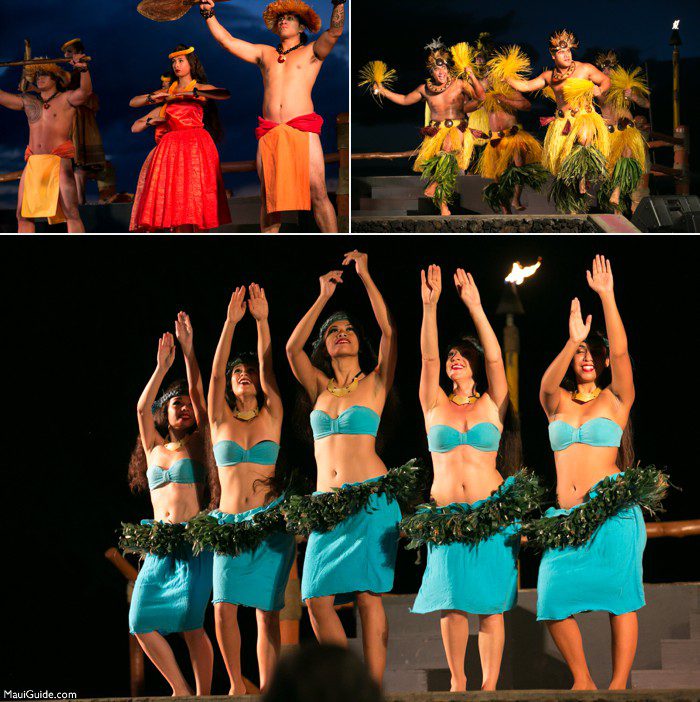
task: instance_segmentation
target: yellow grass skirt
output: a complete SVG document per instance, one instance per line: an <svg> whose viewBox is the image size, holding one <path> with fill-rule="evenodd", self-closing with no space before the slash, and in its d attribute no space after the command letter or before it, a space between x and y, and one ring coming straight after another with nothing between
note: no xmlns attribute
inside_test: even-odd
<svg viewBox="0 0 700 702"><path fill-rule="evenodd" d="M490 130L489 119L489 115L486 109L483 106L469 114L468 125L469 129L477 130L485 134L489 134ZM483 146L488 142L488 138L475 138L475 144L478 146Z"/></svg>
<svg viewBox="0 0 700 702"><path fill-rule="evenodd" d="M574 117L568 109L562 117L558 117L549 125L543 145L542 165L554 175L557 175L563 163L570 154L577 143L595 147L607 158L610 152L610 134L603 118L596 112L578 112Z"/></svg>
<svg viewBox="0 0 700 702"><path fill-rule="evenodd" d="M649 171L648 147L640 130L633 126L630 126L622 130L616 129L610 136L610 150L608 158L608 170L612 174L618 161L623 157L624 152L628 149L631 153L631 158L637 161L644 173Z"/></svg>
<svg viewBox="0 0 700 702"><path fill-rule="evenodd" d="M449 127L442 125L438 128L438 133L431 137L426 135L417 151L416 158L412 169L417 172L422 172L425 162L444 150L443 146L448 137L450 138L450 148L449 152L455 155L459 169L467 170L474 151L475 140L468 128L464 133L459 129L459 125L466 120L453 120L453 125ZM456 150L454 144L461 144Z"/></svg>
<svg viewBox="0 0 700 702"><path fill-rule="evenodd" d="M519 152L523 158L523 165L542 162L542 146L535 138L520 127L516 134L503 137L499 140L493 139L488 142L479 160L476 170L478 174L487 179L498 179L510 165L514 163L515 154Z"/></svg>

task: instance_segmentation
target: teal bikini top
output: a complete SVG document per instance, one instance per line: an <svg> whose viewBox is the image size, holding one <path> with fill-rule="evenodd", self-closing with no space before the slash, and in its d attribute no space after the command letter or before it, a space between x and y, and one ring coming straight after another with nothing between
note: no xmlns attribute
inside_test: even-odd
<svg viewBox="0 0 700 702"><path fill-rule="evenodd" d="M482 422L476 424L464 433L448 425L433 425L428 432L428 443L430 452L445 453L450 451L461 445L467 445L484 452L497 451L500 444L501 432L492 422Z"/></svg>
<svg viewBox="0 0 700 702"><path fill-rule="evenodd" d="M241 463L253 463L263 465L274 465L277 460L280 448L279 444L270 440L260 441L248 449L244 449L241 445L234 441L230 440L223 440L218 442L214 445L213 450L217 466L232 466Z"/></svg>
<svg viewBox="0 0 700 702"><path fill-rule="evenodd" d="M623 431L617 423L607 418L600 417L589 420L579 427L575 427L561 420L557 420L549 424L548 430L552 451L561 451L576 443L599 447L620 447Z"/></svg>
<svg viewBox="0 0 700 702"><path fill-rule="evenodd" d="M164 469L159 466L152 466L147 469L147 478L150 490L154 490L170 483L187 484L203 483L205 478L205 470L203 466L189 458L184 458L177 461L168 469Z"/></svg>
<svg viewBox="0 0 700 702"><path fill-rule="evenodd" d="M325 412L321 410L313 410L310 415L310 421L314 438L316 440L335 434L360 435L370 435L376 437L381 418L376 412L366 406L354 405L343 411L336 418L332 418Z"/></svg>

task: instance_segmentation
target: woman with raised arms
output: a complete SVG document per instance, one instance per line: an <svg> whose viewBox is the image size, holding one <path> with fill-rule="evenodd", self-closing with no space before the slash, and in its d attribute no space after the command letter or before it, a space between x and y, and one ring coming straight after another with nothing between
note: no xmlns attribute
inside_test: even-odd
<svg viewBox="0 0 700 702"><path fill-rule="evenodd" d="M517 600L517 559L520 541L520 519L538 505L539 489L534 478L519 470L521 462L520 439L510 402L505 370L499 343L481 304L479 292L470 273L458 268L454 275L454 285L475 326L479 340L467 336L447 346L445 368L450 388L449 395L440 385L441 365L438 339L437 304L442 290L441 267L432 265L420 274L423 315L421 334L422 367L419 393L432 458L434 475L431 491L431 504L421 507L401 524L413 548L427 543L428 558L422 584L412 609L414 613L440 612L442 638L451 675L451 691L466 691L465 657L469 633L467 613L479 615L479 650L483 674L482 689L496 690L505 640L503 613L513 608Z"/></svg>
<svg viewBox="0 0 700 702"><path fill-rule="evenodd" d="M317 640L324 643L347 646L345 633L334 608L335 595L356 594L362 626L364 657L372 677L381 684L386 661L388 626L381 595L392 588L401 514L397 501L415 487L417 472L411 464L388 471L376 451L376 438L384 406L393 381L397 355L396 331L385 301L369 273L367 255L354 250L345 255L343 266L353 265L366 290L381 336L378 358L373 355L360 329L346 312L335 312L322 323L309 357L304 348L321 313L343 280L343 270L334 270L320 277L320 293L287 342L287 355L293 372L314 408L310 415L317 469L317 490L313 495L291 500L286 516L290 527L308 537L302 580L302 598L306 601Z"/></svg>
<svg viewBox="0 0 700 702"><path fill-rule="evenodd" d="M658 509L667 485L666 476L653 468L634 467L629 415L635 398L635 388L625 329L616 304L610 261L597 255L587 276L588 285L600 298L603 308L607 338L591 332L592 315L583 320L579 299L571 300L568 341L541 379L540 401L549 421L549 436L556 463L558 509L549 508L544 517L527 525L528 542L544 549L538 577L537 620L546 621L550 632L572 673L574 689L595 689L585 658L581 634L573 615L589 611L609 612L612 640L612 689L625 689L636 651L638 628L636 611L645 604L642 576L642 557L647 537L641 507L653 512Z"/></svg>

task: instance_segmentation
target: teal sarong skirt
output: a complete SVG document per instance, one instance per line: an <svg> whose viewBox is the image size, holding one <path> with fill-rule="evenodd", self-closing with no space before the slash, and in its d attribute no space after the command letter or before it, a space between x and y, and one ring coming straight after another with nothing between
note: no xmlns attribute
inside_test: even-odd
<svg viewBox="0 0 700 702"><path fill-rule="evenodd" d="M206 609L211 597L212 585L212 554L207 552L193 557L189 545L183 545L183 557L147 554L140 570L133 590L129 612L130 633L146 633L157 631L164 635L202 628Z"/></svg>
<svg viewBox="0 0 700 702"><path fill-rule="evenodd" d="M574 614L589 611L603 611L618 615L638 610L645 605L643 584L642 560L646 539L646 530L641 508L635 504L621 510L606 520L585 544L545 550L540 565L537 588L537 620L562 620ZM551 508L545 512L545 517L555 517L566 514L580 507L579 505L568 510ZM596 483L589 492L590 499L597 496Z"/></svg>
<svg viewBox="0 0 700 702"><path fill-rule="evenodd" d="M442 610L454 610L483 615L502 613L513 608L517 601L517 561L520 544L520 527L518 523L510 523L490 537L475 543L454 542L447 544L427 543L427 563L420 588L411 611L419 614ZM456 510L475 510L497 497L493 495L488 498L471 503L454 503L438 508L438 512L448 512ZM513 477L509 477L504 484L504 488L513 483Z"/></svg>
<svg viewBox="0 0 700 702"><path fill-rule="evenodd" d="M313 531L308 538L301 585L302 599L333 595L351 595L357 592L386 593L392 589L399 536L399 526L402 516L398 501L388 501L386 494L371 494L368 501L359 512L346 518L331 530L323 533ZM341 489L349 489L362 483L344 484ZM363 482L379 481L380 476ZM337 603L351 599L339 597Z"/></svg>
<svg viewBox="0 0 700 702"><path fill-rule="evenodd" d="M295 556L295 536L284 532L270 534L255 550L245 552L235 556L214 554L213 573L213 604L222 602L256 608L265 611L280 611L284 606L284 595L290 572ZM219 524L232 524L249 520L258 513L278 506L284 500L282 496L268 505L240 513L232 514L214 510L209 515L219 520Z"/></svg>

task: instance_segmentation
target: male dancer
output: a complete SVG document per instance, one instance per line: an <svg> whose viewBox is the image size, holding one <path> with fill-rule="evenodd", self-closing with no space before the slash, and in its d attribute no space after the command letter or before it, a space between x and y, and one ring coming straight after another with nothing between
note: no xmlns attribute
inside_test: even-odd
<svg viewBox="0 0 700 702"><path fill-rule="evenodd" d="M550 35L550 51L555 65L554 69L545 71L537 78L526 80L511 78L507 81L516 91L529 92L551 88L556 104L557 111L554 117L542 121L549 125L543 146L543 164L555 177L551 195L560 211L565 213L582 212L588 210L587 189L588 184L605 182L607 178L607 158L610 146L609 134L604 121L593 106L593 98L606 93L610 86L610 79L592 64L573 61L572 50L578 47L578 41L573 33L566 30L559 30Z"/></svg>
<svg viewBox="0 0 700 702"><path fill-rule="evenodd" d="M621 197L626 208L628 198L632 214L641 200L644 188L640 186L644 175L649 172L648 148L643 135L633 117L632 110L634 105L648 110L650 103L648 97L650 93L640 67L628 71L618 65L617 55L612 51L596 56L596 65L611 81L611 88L601 101L601 112L611 134L611 147L608 162L608 169L611 180L609 187L610 192L609 203L616 208L620 208Z"/></svg>
<svg viewBox="0 0 700 702"><path fill-rule="evenodd" d="M38 91L38 95L27 93L13 94L0 90L0 105L11 109L25 112L29 127L29 144L25 153L26 166L20 180L17 211L18 233L31 233L35 231L34 218L48 217L50 225L67 221L68 232L85 232L78 210L78 197L72 162L75 155L75 149L70 136L76 109L87 101L92 91L92 84L86 61L81 61L83 54L75 54L70 62L74 69L80 73L79 88L67 91L70 76L57 65L53 63L34 64L26 67L25 75Z"/></svg>
<svg viewBox="0 0 700 702"><path fill-rule="evenodd" d="M464 78L455 77L451 53L438 38L425 47L429 51L427 65L430 77L413 91L405 95L393 92L378 84L373 87L377 92L396 104L406 106L425 100L430 110L430 123L420 130L424 140L418 150L413 170L421 173L423 179L429 182L424 194L431 198L443 217L450 215L449 203L453 196L458 170L467 170L474 151L474 137L468 129L468 113L477 109L485 94L482 86L471 68L465 68Z"/></svg>
<svg viewBox="0 0 700 702"><path fill-rule="evenodd" d="M262 15L266 26L281 38L277 47L261 44L253 44L234 37L220 24L214 14L214 0L202 0L200 10L212 35L227 51L247 62L257 64L262 72L264 91L263 106L256 133L258 139L257 168L261 183L261 232L278 232L281 224L281 211L312 209L319 229L323 232L337 232L336 214L326 192L324 159L319 135L323 120L314 110L311 93L323 61L329 54L342 34L345 20L344 0L332 0L334 7L329 28L314 41L307 43L305 30L315 33L319 31L322 22L314 10L301 0L277 0L268 5Z"/></svg>
<svg viewBox="0 0 700 702"><path fill-rule="evenodd" d="M103 171L105 167L105 152L95 115L99 108L98 96L93 92L85 103L76 107L71 137L75 148L74 169L79 204L85 204L86 200L85 191L88 171ZM75 55L85 55L85 48L80 38L76 38L66 42L60 47L65 58L70 59ZM80 72L73 72L68 90L76 90L80 84Z"/></svg>

